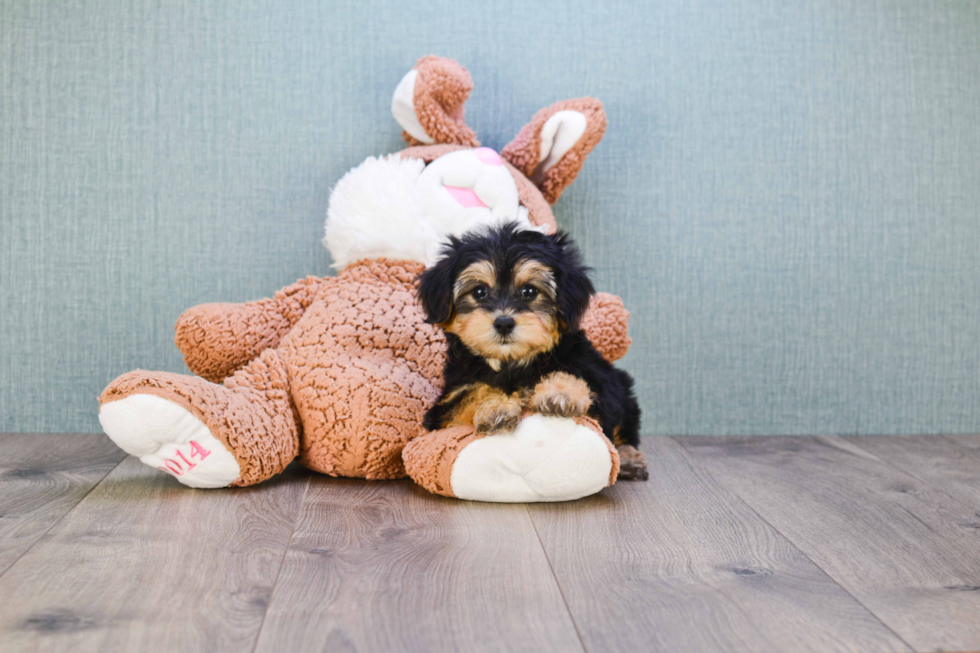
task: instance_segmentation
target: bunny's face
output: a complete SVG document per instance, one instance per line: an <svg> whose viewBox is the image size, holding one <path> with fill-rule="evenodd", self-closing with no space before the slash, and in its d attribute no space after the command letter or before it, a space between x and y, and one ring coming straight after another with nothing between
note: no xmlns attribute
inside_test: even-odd
<svg viewBox="0 0 980 653"><path fill-rule="evenodd" d="M370 158L344 176L331 193L325 241L337 268L365 258L407 259L432 264L449 235L458 236L480 227L514 222L521 228L553 233L558 227L550 207L576 176L585 158L603 136L607 119L599 101L589 98L560 102L539 111L500 154L481 145L463 119L463 105L473 87L468 72L453 60L425 56L399 83L392 101L392 111L411 147L392 157Z"/></svg>
<svg viewBox="0 0 980 653"><path fill-rule="evenodd" d="M529 225L527 208L520 204L517 187L511 172L506 169L500 156L492 149L482 147L474 149L463 149L440 156L426 166L420 176L416 188L416 197L420 207L439 231L445 234L468 231L475 226L495 222L520 222Z"/></svg>

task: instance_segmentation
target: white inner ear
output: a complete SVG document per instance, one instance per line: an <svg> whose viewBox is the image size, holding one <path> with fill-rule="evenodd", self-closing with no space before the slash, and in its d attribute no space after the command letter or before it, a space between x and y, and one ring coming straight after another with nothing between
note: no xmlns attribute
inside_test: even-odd
<svg viewBox="0 0 980 653"><path fill-rule="evenodd" d="M422 143L431 144L435 142L425 131L418 119L414 107L414 89L418 73L417 69L411 69L402 79L396 88L392 98L391 111L397 123L411 136Z"/></svg>
<svg viewBox="0 0 980 653"><path fill-rule="evenodd" d="M539 183L549 169L559 162L562 157L577 143L584 133L587 127L587 118L582 112L571 110L564 110L556 113L547 120L541 131L541 143L540 162L532 176L532 180Z"/></svg>

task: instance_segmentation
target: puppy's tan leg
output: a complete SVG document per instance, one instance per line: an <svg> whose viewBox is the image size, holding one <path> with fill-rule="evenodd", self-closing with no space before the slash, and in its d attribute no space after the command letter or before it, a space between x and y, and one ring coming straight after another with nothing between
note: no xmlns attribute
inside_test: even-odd
<svg viewBox="0 0 980 653"><path fill-rule="evenodd" d="M460 393L466 393L443 426L444 427L459 425L473 425L479 434L492 434L515 429L520 420L522 411L522 403L517 395L508 395L485 384L475 384L460 389ZM450 397L455 398L460 395L455 393Z"/></svg>
<svg viewBox="0 0 980 653"><path fill-rule="evenodd" d="M522 405L519 398L515 395L507 395L502 392L496 391L487 395L476 408L473 421L477 433L484 434L493 434L514 430L520 421L522 413Z"/></svg>
<svg viewBox="0 0 980 653"><path fill-rule="evenodd" d="M535 386L530 402L530 408L536 412L547 416L568 417L578 417L586 414L592 402L591 393L587 384L581 379L570 374L562 372L555 372L545 377Z"/></svg>
<svg viewBox="0 0 980 653"><path fill-rule="evenodd" d="M635 480L646 481L649 477L646 460L642 452L630 445L624 444L617 444L616 447L620 460L620 468L618 476L618 480Z"/></svg>

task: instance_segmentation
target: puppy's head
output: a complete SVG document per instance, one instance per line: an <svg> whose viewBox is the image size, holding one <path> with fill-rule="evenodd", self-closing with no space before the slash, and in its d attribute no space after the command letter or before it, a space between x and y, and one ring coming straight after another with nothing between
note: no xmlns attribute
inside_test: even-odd
<svg viewBox="0 0 980 653"><path fill-rule="evenodd" d="M421 275L418 294L429 323L437 323L447 331L458 336L472 352L486 359L498 361L526 361L554 347L563 333L577 329L594 290L577 250L564 233L545 235L535 231L521 230L509 224L450 240L438 262Z"/></svg>

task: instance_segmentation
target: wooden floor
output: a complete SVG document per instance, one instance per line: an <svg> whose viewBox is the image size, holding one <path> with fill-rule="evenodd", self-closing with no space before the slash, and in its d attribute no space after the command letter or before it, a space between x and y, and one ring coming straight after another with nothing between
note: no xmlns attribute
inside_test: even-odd
<svg viewBox="0 0 980 653"><path fill-rule="evenodd" d="M647 438L644 448L651 465L649 483L620 483L592 498L566 504L504 505L470 503L433 496L409 482L374 482L334 479L295 469L255 489L194 491L122 454L105 437L92 435L0 435L0 651L113 651L439 651L513 650L546 651L966 651L980 649L980 436L820 438Z"/></svg>

